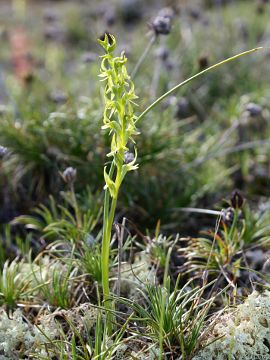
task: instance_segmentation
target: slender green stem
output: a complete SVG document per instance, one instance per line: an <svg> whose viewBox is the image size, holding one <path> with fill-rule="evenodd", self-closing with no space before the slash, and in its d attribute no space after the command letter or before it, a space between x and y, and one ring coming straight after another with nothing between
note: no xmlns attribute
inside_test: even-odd
<svg viewBox="0 0 270 360"><path fill-rule="evenodd" d="M110 205L110 197L108 189L106 189L104 203L104 221L103 228L102 251L102 277L103 297L104 305L107 312L107 323L108 335L112 334L112 314L111 312L112 308L112 304L110 299L109 276L109 268L110 249L111 235L112 229L117 203L119 190L121 185L120 181L122 169L123 164L120 164L117 168L116 181L115 179L116 189L116 195L112 199ZM115 166L113 162L108 176L113 177L114 168Z"/></svg>
<svg viewBox="0 0 270 360"><path fill-rule="evenodd" d="M133 70L131 74L131 78L134 79L140 67L145 59L151 48L155 42L157 38L157 37L155 34L150 40L148 44L138 61Z"/></svg>
<svg viewBox="0 0 270 360"><path fill-rule="evenodd" d="M241 53L226 59L213 65L178 84L167 92L165 93L156 100L143 111L138 117L136 121L136 123L143 119L145 115L149 112L157 105L163 100L170 95L175 92L183 86L204 74L218 67L237 59L241 57L262 49L262 47L258 47Z"/></svg>
<svg viewBox="0 0 270 360"><path fill-rule="evenodd" d="M159 327L159 345L160 349L159 356L159 360L163 360L163 352L164 332L164 327L165 307L166 298L168 295L170 290L169 287L169 282L170 284L168 273L169 275L169 264L173 247L170 247L167 254L164 272L163 281L162 295L161 306L161 313Z"/></svg>
<svg viewBox="0 0 270 360"><path fill-rule="evenodd" d="M108 331L110 334L112 330L111 321L111 315L110 311L111 309L110 300L109 277L109 261L110 249L111 229L110 224L112 223L111 219L112 215L109 215L110 199L110 194L108 189L105 190L104 203L103 226L102 250L101 248L102 255L101 260L102 274L102 279L103 297L105 309L108 311L107 317L108 321ZM114 162L112 162L109 173L110 176L112 176L114 171L115 166Z"/></svg>

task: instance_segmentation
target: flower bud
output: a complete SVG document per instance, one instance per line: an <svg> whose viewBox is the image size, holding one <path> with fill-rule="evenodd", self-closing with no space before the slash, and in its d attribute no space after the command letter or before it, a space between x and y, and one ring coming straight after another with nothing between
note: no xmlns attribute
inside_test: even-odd
<svg viewBox="0 0 270 360"><path fill-rule="evenodd" d="M240 209L242 206L244 202L244 199L241 193L239 192L241 191L236 190L234 191L233 192L231 196L230 203L231 201L231 206L235 209Z"/></svg>

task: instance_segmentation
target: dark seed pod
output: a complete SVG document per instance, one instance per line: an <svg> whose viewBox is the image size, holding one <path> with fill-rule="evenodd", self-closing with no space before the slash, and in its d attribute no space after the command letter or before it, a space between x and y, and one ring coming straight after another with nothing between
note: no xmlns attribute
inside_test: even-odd
<svg viewBox="0 0 270 360"><path fill-rule="evenodd" d="M242 195L240 191L236 190L232 192L230 202L231 202L231 206L235 209L240 209L243 205L244 201L244 197Z"/></svg>
<svg viewBox="0 0 270 360"><path fill-rule="evenodd" d="M124 155L124 163L127 164L131 163L135 158L133 153L126 151Z"/></svg>
<svg viewBox="0 0 270 360"><path fill-rule="evenodd" d="M209 66L209 61L208 56L203 55L201 56L200 56L198 60L199 70L201 71L205 69Z"/></svg>
<svg viewBox="0 0 270 360"><path fill-rule="evenodd" d="M66 168L62 174L61 173L63 179L66 183L70 184L74 183L74 182L76 179L77 175L77 171L76 169L72 167L67 167L69 168Z"/></svg>

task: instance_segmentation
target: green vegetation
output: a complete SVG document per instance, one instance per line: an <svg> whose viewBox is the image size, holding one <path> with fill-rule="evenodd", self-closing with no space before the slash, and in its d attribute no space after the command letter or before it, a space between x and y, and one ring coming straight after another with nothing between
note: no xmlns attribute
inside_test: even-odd
<svg viewBox="0 0 270 360"><path fill-rule="evenodd" d="M109 3L62 1L49 3L13 0L9 5L0 4L0 36L1 40L0 73L0 222L0 359L172 360L235 359L269 359L269 266L270 244L269 189L269 136L270 132L268 26L270 8L267 1L224 1L217 4L213 1L165 2L159 9L155 1L123 0Z"/></svg>

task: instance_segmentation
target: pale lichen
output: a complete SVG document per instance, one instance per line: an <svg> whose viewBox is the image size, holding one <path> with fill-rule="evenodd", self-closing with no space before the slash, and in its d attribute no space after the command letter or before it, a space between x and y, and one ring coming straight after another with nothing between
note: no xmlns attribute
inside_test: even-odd
<svg viewBox="0 0 270 360"><path fill-rule="evenodd" d="M270 359L270 291L265 291L262 295L255 291L245 300L244 304L237 305L236 309L230 310L224 315L218 319L209 337L204 344L206 347L199 352L197 356L193 357L193 360L266 360Z"/></svg>
<svg viewBox="0 0 270 360"><path fill-rule="evenodd" d="M57 327L53 320L47 321L40 321L39 328L43 331L41 331L34 325L24 320L22 311L18 309L9 317L5 311L1 308L0 313L0 360L10 360L24 358L28 358L30 354L38 353L40 355L46 355L47 353L43 345L44 343L48 342L47 335L53 340L57 335Z"/></svg>

